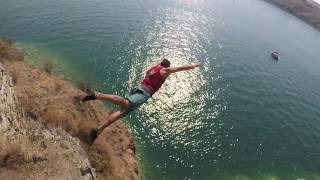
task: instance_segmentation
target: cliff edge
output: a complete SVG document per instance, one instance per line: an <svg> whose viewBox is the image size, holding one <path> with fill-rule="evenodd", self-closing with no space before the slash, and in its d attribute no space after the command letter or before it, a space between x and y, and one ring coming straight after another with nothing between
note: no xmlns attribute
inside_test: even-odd
<svg viewBox="0 0 320 180"><path fill-rule="evenodd" d="M0 115L0 179L79 179L84 178L115 179L134 180L139 179L137 163L135 157L134 146L132 137L126 126L120 121L116 122L106 129L98 138L93 145L90 146L79 140L86 136L90 129L97 126L99 122L109 115L112 111L105 108L102 102L98 101L83 103L79 100L84 96L84 92L63 79L58 77L48 70L48 66L44 66L44 69L25 63L23 55L14 47L10 41L0 39ZM83 177L79 169L89 167L94 172Z"/></svg>

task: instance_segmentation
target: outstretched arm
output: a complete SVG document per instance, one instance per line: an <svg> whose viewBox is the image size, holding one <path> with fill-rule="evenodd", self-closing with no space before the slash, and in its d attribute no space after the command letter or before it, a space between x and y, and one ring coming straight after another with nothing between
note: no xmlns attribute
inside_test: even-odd
<svg viewBox="0 0 320 180"><path fill-rule="evenodd" d="M186 65L175 67L164 68L163 71L161 69L160 73L164 76L169 76L170 74L182 71L185 71L193 69L196 67L198 67L201 65L199 64L189 64L187 65Z"/></svg>

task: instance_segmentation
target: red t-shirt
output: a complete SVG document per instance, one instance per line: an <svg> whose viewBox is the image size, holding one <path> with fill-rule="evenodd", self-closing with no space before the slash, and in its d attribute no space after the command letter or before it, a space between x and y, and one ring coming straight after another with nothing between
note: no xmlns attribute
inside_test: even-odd
<svg viewBox="0 0 320 180"><path fill-rule="evenodd" d="M141 85L145 87L149 90L150 90L151 95L153 94L160 89L160 88L165 81L166 78L162 77L160 73L160 70L165 67L163 67L159 65L151 67L149 70L147 70L145 78L141 81Z"/></svg>

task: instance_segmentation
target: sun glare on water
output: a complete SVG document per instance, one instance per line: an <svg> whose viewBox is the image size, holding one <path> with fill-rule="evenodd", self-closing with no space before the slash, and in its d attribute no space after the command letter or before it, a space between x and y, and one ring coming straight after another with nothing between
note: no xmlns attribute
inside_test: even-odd
<svg viewBox="0 0 320 180"><path fill-rule="evenodd" d="M171 61L172 66L176 66L193 63L203 63L202 67L194 69L190 71L176 73L170 76L160 90L151 98L147 104L144 105L139 109L148 117L142 121L152 126L157 126L152 130L153 135L161 140L170 138L174 138L172 144L177 144L193 148L198 145L186 135L187 131L191 131L196 128L202 126L201 118L201 113L203 113L206 100L205 96L200 96L197 92L206 85L205 73L208 63L206 58L202 59L198 58L196 54L207 54L199 37L202 32L201 26L206 23L206 18L200 14L193 12L175 9L166 9L165 14L165 18L156 19L146 38L147 46L151 47L146 54L151 54L142 63L137 57L137 62L133 64L130 70L129 81L129 86L133 87L137 79L143 78L144 73L149 67L158 63L164 57ZM142 48L138 46L135 53L138 57L141 53ZM196 0L187 0L186 3L196 3Z"/></svg>

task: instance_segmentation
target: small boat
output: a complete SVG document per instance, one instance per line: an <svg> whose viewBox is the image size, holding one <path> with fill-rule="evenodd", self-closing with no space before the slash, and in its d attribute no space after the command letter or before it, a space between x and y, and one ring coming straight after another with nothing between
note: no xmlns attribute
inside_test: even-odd
<svg viewBox="0 0 320 180"><path fill-rule="evenodd" d="M273 59L278 60L280 59L280 53L278 52L272 52L271 55Z"/></svg>

